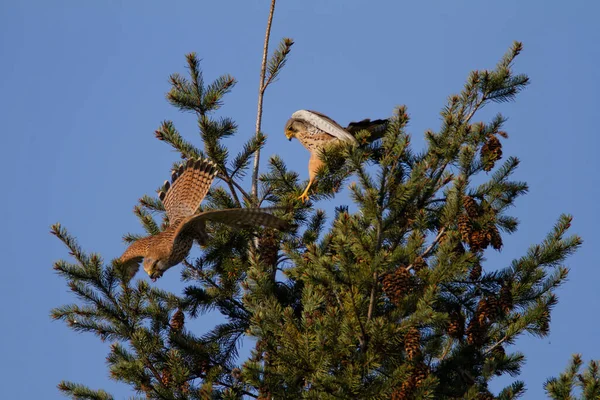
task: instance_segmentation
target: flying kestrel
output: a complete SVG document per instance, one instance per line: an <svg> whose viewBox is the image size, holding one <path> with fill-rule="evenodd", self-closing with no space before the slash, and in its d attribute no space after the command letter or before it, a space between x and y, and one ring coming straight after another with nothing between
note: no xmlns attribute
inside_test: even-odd
<svg viewBox="0 0 600 400"><path fill-rule="evenodd" d="M159 192L159 197L163 204L171 226L158 234L139 239L131 244L120 258L120 262L125 266L133 277L139 268L139 263L143 260L143 268L153 281L162 276L166 270L180 263L188 254L195 240L200 245L205 245L208 238L205 225L207 221L217 222L238 228L262 226L281 230L287 227L286 222L270 214L271 209L265 208L246 208L215 210L197 213L197 209L208 192L218 171L216 165L208 159L189 160L172 173L171 182L165 181L163 190Z"/></svg>
<svg viewBox="0 0 600 400"><path fill-rule="evenodd" d="M345 129L328 117L318 112L305 110L299 110L292 114L291 118L287 122L285 126L285 135L291 141L295 136L300 142L311 154L308 165L309 177L309 182L306 188L299 198L303 201L309 200L308 192L315 179L318 170L323 164L320 158L320 153L325 147L334 143L345 142L359 145L355 135L362 130L368 130L371 134L369 140L373 141L381 138L387 130L389 120L383 120L381 119L373 121L367 119L357 122L351 122Z"/></svg>

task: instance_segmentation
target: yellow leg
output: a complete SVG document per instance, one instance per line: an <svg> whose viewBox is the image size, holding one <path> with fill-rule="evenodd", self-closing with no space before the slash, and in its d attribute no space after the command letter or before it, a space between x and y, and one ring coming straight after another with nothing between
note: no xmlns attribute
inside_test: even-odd
<svg viewBox="0 0 600 400"><path fill-rule="evenodd" d="M311 186L315 181L318 169L324 164L320 159L318 154L315 152L311 152L311 156L310 158L308 167L309 171L309 182L307 186L304 191L298 199L299 199L305 202L309 200L308 192Z"/></svg>
<svg viewBox="0 0 600 400"><path fill-rule="evenodd" d="M307 186L302 194L297 198L305 202L309 200L308 192L311 186L314 181L314 177L311 177Z"/></svg>

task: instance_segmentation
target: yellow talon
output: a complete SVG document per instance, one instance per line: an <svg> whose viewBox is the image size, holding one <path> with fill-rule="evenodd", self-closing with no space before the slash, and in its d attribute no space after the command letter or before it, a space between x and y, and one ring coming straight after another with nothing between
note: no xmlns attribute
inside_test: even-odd
<svg viewBox="0 0 600 400"><path fill-rule="evenodd" d="M303 194L297 198L303 202L307 202L309 199L309 197L305 190L305 193L301 193Z"/></svg>

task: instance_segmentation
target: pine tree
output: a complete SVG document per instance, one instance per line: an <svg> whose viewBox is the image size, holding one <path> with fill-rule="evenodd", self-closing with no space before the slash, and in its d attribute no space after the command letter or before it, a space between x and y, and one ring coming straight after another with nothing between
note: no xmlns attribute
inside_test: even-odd
<svg viewBox="0 0 600 400"><path fill-rule="evenodd" d="M557 378L551 378L545 384L545 389L550 399L559 400L569 400L573 399L590 400L596 400L600 398L600 385L599 362L594 360L590 361L588 367L583 373L579 373L583 362L581 355L575 354L566 370ZM578 387L580 395L576 398L573 392Z"/></svg>
<svg viewBox="0 0 600 400"><path fill-rule="evenodd" d="M218 164L220 185L213 186L203 207L214 209L270 204L281 208L280 216L295 224L296 229L284 233L269 231L251 232L234 230L222 225L209 226L210 241L199 258L184 261L182 294L167 293L140 279L131 279L116 261L105 263L99 254L84 252L60 223L51 230L67 247L76 262L58 261L54 266L80 302L53 309L52 316L79 332L91 332L113 343L107 360L112 379L129 384L142 397L154 399L298 399L370 398L385 399L514 399L524 394L524 382L517 381L494 396L487 387L492 376L519 373L525 355L505 349L525 333L543 337L549 333L551 311L557 300L555 291L568 276L562 262L582 244L578 236L566 236L572 217L563 214L546 238L504 268L485 268L485 252L502 250L502 236L515 232L519 221L507 213L517 197L528 192L526 183L509 180L520 160L509 156L502 162L501 138L509 137L501 130L506 119L499 114L487 123L472 120L483 106L512 100L528 83L527 76L513 73L513 63L522 46L516 42L493 70L472 71L462 92L447 99L439 132L426 131L427 149L419 154L411 150L406 106L396 108L384 138L370 143L367 131L359 134L361 145L340 147L324 152L325 168L321 171L314 199L331 199L354 176L350 191L356 212L340 204L333 216L296 200L304 185L279 156L271 156L255 196L244 188L244 177L254 153L265 145L266 136L260 133L248 140L239 154L232 158L222 140L237 134L233 119L212 117L236 82L227 74L206 85L195 53L186 56L190 77L173 74L167 100L182 111L191 111L197 116L202 149L184 138L170 121L164 121L154 135L177 150L183 159L206 156ZM155 197L143 196L134 210L148 234L157 233L167 226L161 202ZM186 322L216 308L228 320L201 337L188 330ZM111 399L109 394L69 382L61 382L58 388L75 399ZM273 56L271 76L277 76L293 42L284 40ZM244 337L254 338L255 346L248 361L237 358L237 346ZM598 381L595 366L579 380L593 394ZM547 383L546 388L553 395L563 390L561 381L573 380L575 373ZM486 182L474 185L476 175L488 176ZM138 237L127 233L126 242Z"/></svg>

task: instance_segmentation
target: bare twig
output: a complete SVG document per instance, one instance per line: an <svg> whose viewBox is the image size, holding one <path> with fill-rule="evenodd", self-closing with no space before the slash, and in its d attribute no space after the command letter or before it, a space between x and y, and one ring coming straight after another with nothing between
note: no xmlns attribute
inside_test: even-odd
<svg viewBox="0 0 600 400"><path fill-rule="evenodd" d="M269 41L270 37L271 26L275 8L276 0L272 0L267 24L263 49L263 56L261 66L258 103L257 110L256 129L255 134L258 136L261 130L264 92L266 87L265 82L267 63ZM254 161L252 179L251 193L253 202L257 202L258 190L258 176L260 157L260 149L256 149Z"/></svg>
<svg viewBox="0 0 600 400"><path fill-rule="evenodd" d="M490 354L493 350L499 346L507 340L508 340L508 335L506 335L500 340L489 348L484 352L485 355Z"/></svg>

